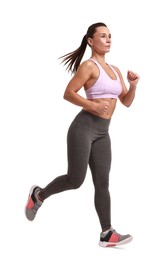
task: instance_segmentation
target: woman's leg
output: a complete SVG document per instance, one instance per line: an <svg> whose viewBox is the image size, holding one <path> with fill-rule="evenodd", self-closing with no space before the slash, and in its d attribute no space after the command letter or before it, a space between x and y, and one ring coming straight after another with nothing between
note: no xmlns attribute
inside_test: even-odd
<svg viewBox="0 0 166 260"><path fill-rule="evenodd" d="M89 163L95 188L95 206L101 225L103 231L109 229L111 225L111 203L109 189L109 175L111 164L111 144L109 134L107 133L92 144L91 152L90 157Z"/></svg>
<svg viewBox="0 0 166 260"><path fill-rule="evenodd" d="M43 200L54 194L67 190L79 188L83 182L85 178L86 173L89 160L90 153L91 147L91 143L89 133L89 128L84 124L82 125L79 121L75 120L74 120L71 125L68 132L67 139L67 143L68 165L68 171L66 175L63 175L56 178L43 189L39 192L39 197Z"/></svg>

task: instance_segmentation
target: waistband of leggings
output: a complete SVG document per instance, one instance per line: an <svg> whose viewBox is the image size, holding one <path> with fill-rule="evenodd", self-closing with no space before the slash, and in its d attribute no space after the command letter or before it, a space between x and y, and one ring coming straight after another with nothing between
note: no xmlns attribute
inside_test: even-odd
<svg viewBox="0 0 166 260"><path fill-rule="evenodd" d="M85 125L87 121L88 124L87 120L91 122L95 125L99 127L103 127L102 126L107 128L108 127L109 127L111 119L107 119L99 117L83 109L78 113L78 114L76 118L80 118L81 116L82 120L84 117L85 121Z"/></svg>

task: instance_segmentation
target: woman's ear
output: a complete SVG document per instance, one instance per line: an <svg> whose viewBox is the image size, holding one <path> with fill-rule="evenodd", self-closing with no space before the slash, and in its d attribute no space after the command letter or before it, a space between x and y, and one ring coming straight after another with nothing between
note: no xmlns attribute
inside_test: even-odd
<svg viewBox="0 0 166 260"><path fill-rule="evenodd" d="M89 37L87 40L88 45L91 47L93 44L93 39Z"/></svg>

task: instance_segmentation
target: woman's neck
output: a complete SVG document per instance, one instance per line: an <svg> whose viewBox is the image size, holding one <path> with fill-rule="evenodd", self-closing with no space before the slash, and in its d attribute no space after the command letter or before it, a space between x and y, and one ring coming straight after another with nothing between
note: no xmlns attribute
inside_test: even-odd
<svg viewBox="0 0 166 260"><path fill-rule="evenodd" d="M97 61L99 64L104 65L106 64L105 60L105 56L103 55L104 56L93 54L95 55L92 54L91 58Z"/></svg>

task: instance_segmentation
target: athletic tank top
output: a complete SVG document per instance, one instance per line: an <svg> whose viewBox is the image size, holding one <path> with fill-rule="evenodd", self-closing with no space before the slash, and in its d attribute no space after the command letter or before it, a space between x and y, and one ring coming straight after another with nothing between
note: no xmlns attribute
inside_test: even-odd
<svg viewBox="0 0 166 260"><path fill-rule="evenodd" d="M91 58L90 60L91 60L96 64L99 69L99 76L94 85L86 90L85 91L87 99L107 98L112 98L117 99L119 95L120 95L122 91L122 87L118 73L115 70L110 64L109 66L111 67L115 74L117 79L115 80L111 79L111 77L107 74L99 63L95 60Z"/></svg>

